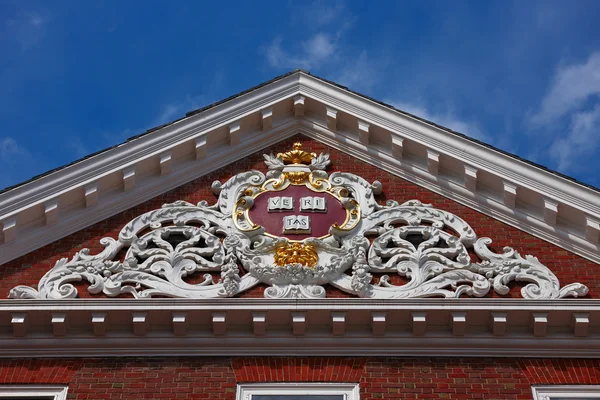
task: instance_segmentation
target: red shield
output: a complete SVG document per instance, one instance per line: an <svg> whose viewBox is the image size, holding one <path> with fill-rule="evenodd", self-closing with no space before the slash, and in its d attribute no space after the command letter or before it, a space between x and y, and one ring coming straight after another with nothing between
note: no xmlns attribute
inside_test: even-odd
<svg viewBox="0 0 600 400"><path fill-rule="evenodd" d="M259 194L255 199L254 205L249 211L249 218L255 224L263 226L268 234L281 237L285 237L291 240L301 240L310 237L323 237L329 233L329 228L335 223L341 225L345 222L347 213L343 207L339 199L327 192L315 192L303 185L299 186L292 185L281 191L269 191ZM310 233L296 233L292 231L284 233L284 216L308 216L310 219ZM320 212L308 210L301 210L300 201L303 197L321 197L325 198L326 204L326 210ZM274 198L277 197L291 197L293 200L293 210L269 211L269 198Z"/></svg>

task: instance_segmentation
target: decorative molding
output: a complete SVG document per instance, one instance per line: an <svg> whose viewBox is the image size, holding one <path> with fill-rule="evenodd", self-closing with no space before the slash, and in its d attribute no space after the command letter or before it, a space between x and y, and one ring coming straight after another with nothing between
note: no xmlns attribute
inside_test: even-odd
<svg viewBox="0 0 600 400"><path fill-rule="evenodd" d="M34 357L111 357L140 356L260 356L266 353L279 356L312 355L330 356L339 355L349 356L366 353L376 356L440 356L590 358L600 358L600 300L579 300L469 299L391 299L383 301L376 299L242 299L120 299L11 300L0 302L0 357L9 358ZM77 323L77 329L70 329L58 340L54 333L52 314L65 313L65 320ZM527 314L546 314L546 336L536 336ZM21 323L15 320L25 313L36 325L34 330L14 334L12 327ZM455 336L454 327L447 323L466 312L468 317L463 336ZM584 324L581 314L588 314L588 333L579 337L572 324L575 319ZM93 318L93 314L105 314L106 333L99 338ZM187 321L193 321L185 331L177 332L173 324L179 313L185 313ZM337 312L344 313L345 328L343 334L333 326L341 323L332 317ZM142 313L141 333L133 325L132 315ZM504 335L500 335L490 320L506 325ZM257 341L257 335L266 339Z"/></svg>
<svg viewBox="0 0 600 400"><path fill-rule="evenodd" d="M148 321L147 317L148 313L146 312L132 312L132 318L133 332L135 336L146 336L148 329Z"/></svg>
<svg viewBox="0 0 600 400"><path fill-rule="evenodd" d="M395 135L392 135L392 154L396 159L401 160L403 156L404 140L402 137L399 137Z"/></svg>
<svg viewBox="0 0 600 400"><path fill-rule="evenodd" d="M187 312L173 312L172 317L173 333L177 336L185 336L187 330L189 325L189 322L187 316Z"/></svg>
<svg viewBox="0 0 600 400"><path fill-rule="evenodd" d="M358 127L359 141L364 145L368 145L369 143L369 132L370 126L371 125L366 122L359 120L358 121Z"/></svg>
<svg viewBox="0 0 600 400"><path fill-rule="evenodd" d="M126 167L123 171L123 188L125 192L131 191L135 186L136 182L136 169L135 165L131 165L133 166Z"/></svg>
<svg viewBox="0 0 600 400"><path fill-rule="evenodd" d="M212 330L215 335L224 335L227 331L227 312L212 312Z"/></svg>
<svg viewBox="0 0 600 400"><path fill-rule="evenodd" d="M53 332L54 336L61 337L67 335L67 313L61 312L53 313L51 317L51 321L53 328Z"/></svg>
<svg viewBox="0 0 600 400"><path fill-rule="evenodd" d="M544 217L544 221L549 225L553 227L556 226L558 211L558 207L559 203L553 200L548 198L544 198L544 211L543 213Z"/></svg>
<svg viewBox="0 0 600 400"><path fill-rule="evenodd" d="M338 110L335 109L330 107L326 107L327 128L331 130L332 131L337 131L337 118Z"/></svg>
<svg viewBox="0 0 600 400"><path fill-rule="evenodd" d="M459 135L452 134L429 123L382 105L302 72L296 72L199 113L191 113L188 117L104 152L0 194L0 221L34 221L19 228L19 236L3 222L4 243L12 243L0 247L0 263L4 263L182 184L296 133L301 132L381 168L596 262L600 262L597 222L600 218L600 195L596 191L477 143ZM505 197L501 190L488 195L471 192L442 174L432 177L400 157L403 145L398 145L398 137L409 139L411 147L435 150L447 158L478 167L478 179L484 187L489 177L511 182L539 196L532 204L540 203L542 196L550 197L571 211L561 216L565 223L554 227L539 219L545 210L541 207L534 210L516 210L496 201ZM114 179L124 168L169 150L193 156L194 147L199 158L206 157L207 165L190 164L185 156L172 161L172 171L168 178L148 175L144 169L137 172L138 183L125 193L112 192ZM228 139L226 132L230 123L254 117L261 110L286 102L294 106L294 117L284 119L269 132L254 131L245 133L243 148L222 146ZM370 130L369 145L365 146L347 132L322 133L318 121L326 121L326 106L344 112L344 118L368 121L371 127L377 127L377 136ZM84 188L89 182L97 182L102 204L87 210L59 205L60 221L46 229L43 203L71 192L79 193L82 202L90 207ZM204 144L195 147L197 138L204 138ZM310 113L304 113L305 108L310 108ZM422 159L415 164L422 165Z"/></svg>
<svg viewBox="0 0 600 400"><path fill-rule="evenodd" d="M84 186L84 195L86 208L92 207L96 205L98 201L98 182L93 182Z"/></svg>
<svg viewBox="0 0 600 400"><path fill-rule="evenodd" d="M51 225L55 224L58 220L59 216L58 205L59 207L59 200L60 199L56 198L45 203L44 208L45 217L46 221L46 225Z"/></svg>
<svg viewBox="0 0 600 400"><path fill-rule="evenodd" d="M166 151L160 155L160 162L159 160L160 166L161 176L167 175L171 173L172 169L172 160L171 151Z"/></svg>
<svg viewBox="0 0 600 400"><path fill-rule="evenodd" d="M206 156L207 140L207 136L199 136L194 140L195 146L195 150L196 160L201 160L205 158Z"/></svg>
<svg viewBox="0 0 600 400"><path fill-rule="evenodd" d="M338 138L327 130L313 124L303 124L302 133L331 147L335 148L372 165L446 197L533 235L595 262L600 262L600 246L589 242L579 230L567 227L555 228L550 229L546 223L540 220L537 208L535 214L522 209L518 210L509 208L504 205L501 191L499 200L494 194L467 192L462 185L458 186L453 180L445 179L439 176L434 180L428 172L422 170L421 166L406 160L398 160L390 155L386 155L384 148L375 148L375 151L366 153L358 146L354 146L350 140L342 144L338 143Z"/></svg>
<svg viewBox="0 0 600 400"><path fill-rule="evenodd" d="M345 317L347 313L342 311L343 312L333 312L331 313L332 321L332 331L333 335L337 336L341 336L344 335L346 327L346 321Z"/></svg>
<svg viewBox="0 0 600 400"><path fill-rule="evenodd" d="M323 285L328 283L352 295L386 299L390 298L484 296L492 289L499 295L508 295L510 281L523 281L529 283L520 290L524 298L553 298L585 296L589 290L583 284L573 283L561 288L556 276L534 257L521 255L507 246L502 254L493 253L488 247L492 240L488 238L478 239L473 229L460 217L415 200L400 204L390 199L385 207L375 202L374 195L381 192L383 186L377 181L370 183L351 173L336 172L329 176L325 169L329 163L329 154L318 155L303 151L300 142L291 151L276 155L263 155L270 172L266 176L258 171L241 172L224 183L215 180L211 188L220 195L214 206L202 201L196 205L181 200L137 217L123 227L117 239L105 238L100 241L106 249L92 256L87 249L80 250L71 260L63 258L40 280L37 289L19 285L10 291L9 298L72 298L79 294L71 282L84 280L90 282L89 291L113 297L126 293L138 298L159 296L197 298L232 297L262 282L270 286L263 292L267 298L321 298L327 295ZM327 196L331 210L339 209L343 216L316 236L295 238L295 231L281 237L282 227L270 231L252 221L252 213L267 212L256 207L259 196L281 199L299 188L314 196ZM390 283L389 272L409 278L409 283L400 286ZM188 284L183 278L194 273L204 273L204 281L198 284ZM472 262L468 251L472 247L480 262ZM209 272L221 272L221 279L215 283ZM114 260L122 250L127 250L123 261ZM383 273L378 282L373 282L373 273ZM302 218L309 222L311 217L308 209ZM460 317L456 322L457 332L462 330ZM241 277L240 263L246 273ZM222 241L216 232L226 237Z"/></svg>
<svg viewBox="0 0 600 400"><path fill-rule="evenodd" d="M273 112L272 107L269 107L262 110L261 111L261 122L262 130L265 131L272 129L273 116Z"/></svg>
<svg viewBox="0 0 600 400"><path fill-rule="evenodd" d="M306 320L306 312L291 312L292 320L293 336L301 336L305 334L306 330L307 323Z"/></svg>
<svg viewBox="0 0 600 400"><path fill-rule="evenodd" d="M467 326L467 312L453 312L452 315L452 330L454 336L464 336Z"/></svg>
<svg viewBox="0 0 600 400"><path fill-rule="evenodd" d="M371 315L372 334L375 336L381 336L385 334L387 312L372 312Z"/></svg>
<svg viewBox="0 0 600 400"><path fill-rule="evenodd" d="M28 324L27 313L12 313L11 317L11 321L13 333L14 337L23 337L27 334Z"/></svg>
<svg viewBox="0 0 600 400"><path fill-rule="evenodd" d="M234 146L239 144L241 140L241 121L237 121L230 124L229 124L228 128L228 132L229 142L231 146Z"/></svg>
<svg viewBox="0 0 600 400"><path fill-rule="evenodd" d="M17 223L17 216L13 216L7 218L2 221L2 230L4 243L14 242L17 237L17 232L18 228Z"/></svg>
<svg viewBox="0 0 600 400"><path fill-rule="evenodd" d="M507 317L508 313L504 312L492 312L491 315L492 319L493 335L496 336L505 336L507 329Z"/></svg>
<svg viewBox="0 0 600 400"><path fill-rule="evenodd" d="M585 229L586 233L586 237L589 242L593 244L598 244L600 235L600 220L588 216L585 217L586 223Z"/></svg>
<svg viewBox="0 0 600 400"><path fill-rule="evenodd" d="M464 184L465 188L471 192L475 193L476 192L477 182L477 177L478 169L472 166L465 164L464 167Z"/></svg>
<svg viewBox="0 0 600 400"><path fill-rule="evenodd" d="M534 336L539 337L544 337L547 335L548 325L548 313L544 312L542 313L532 313L532 321Z"/></svg>
<svg viewBox="0 0 600 400"><path fill-rule="evenodd" d="M518 186L508 181L504 181L503 184L504 191L503 193L504 205L510 209L514 209L516 204L517 190Z"/></svg>
<svg viewBox="0 0 600 400"><path fill-rule="evenodd" d="M92 322L93 334L96 336L104 336L106 333L109 325L107 319L107 312L98 312L96 313L92 313L91 318L92 316Z"/></svg>
<svg viewBox="0 0 600 400"><path fill-rule="evenodd" d="M266 313L264 312L254 312L252 315L253 329L254 335L258 336L262 336L265 335L266 329Z"/></svg>
<svg viewBox="0 0 600 400"><path fill-rule="evenodd" d="M429 173L433 175L437 175L438 174L440 153L431 149L427 149L427 169Z"/></svg>
<svg viewBox="0 0 600 400"><path fill-rule="evenodd" d="M297 95L293 97L294 105L294 113L295 117L303 117L304 115L304 111L305 97L301 95Z"/></svg>
<svg viewBox="0 0 600 400"><path fill-rule="evenodd" d="M414 336L424 336L427 326L427 312L411 312L412 322L412 330Z"/></svg>
<svg viewBox="0 0 600 400"><path fill-rule="evenodd" d="M574 313L572 320L572 326L574 330L575 337L584 337L588 335L590 322L589 317L589 313Z"/></svg>

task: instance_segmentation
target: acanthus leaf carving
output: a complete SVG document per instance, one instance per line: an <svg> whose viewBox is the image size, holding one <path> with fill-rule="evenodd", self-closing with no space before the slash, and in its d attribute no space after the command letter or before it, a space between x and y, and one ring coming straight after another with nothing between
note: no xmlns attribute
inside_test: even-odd
<svg viewBox="0 0 600 400"><path fill-rule="evenodd" d="M19 285L10 291L9 298L48 299L74 298L79 294L73 282L88 281L88 292L112 297L127 294L137 298L162 297L211 298L235 296L260 283L268 285L264 292L266 298L319 298L327 296L324 286L329 284L350 294L370 298L400 298L484 296L492 290L501 295L507 295L513 282L526 282L520 293L524 298L541 299L585 296L589 289L580 283L572 283L561 288L557 277L535 257L521 254L508 247L500 255L490 250L491 238L478 238L471 226L458 216L413 199L402 203L391 200L385 205L377 204L375 197L383 188L378 181L371 183L351 173L336 172L329 176L325 169L330 162L329 155L308 153L297 142L289 153L264 156L269 171L266 176L258 171L241 172L223 183L216 181L211 187L219 197L215 204L178 201L140 215L124 226L116 239L106 238L101 240L104 250L92 256L86 248L70 259L63 258L39 281L38 289ZM320 237L306 237L298 240L253 224L247 214L257 207L257 196L272 192L279 196L292 186L303 186L316 196L328 195L331 202L323 212L339 207L347 216L343 224L332 224L327 235ZM396 274L407 281L403 284L395 284L391 274ZM479 260L472 260L468 249L473 249ZM126 249L123 260L116 257Z"/></svg>

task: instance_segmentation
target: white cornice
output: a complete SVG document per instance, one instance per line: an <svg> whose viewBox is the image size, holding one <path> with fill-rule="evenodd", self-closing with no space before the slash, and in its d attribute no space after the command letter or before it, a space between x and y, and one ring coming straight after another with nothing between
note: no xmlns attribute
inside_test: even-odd
<svg viewBox="0 0 600 400"><path fill-rule="evenodd" d="M594 190L395 110L302 72L297 72L72 165L0 194L0 265L11 260L251 154L300 132L369 163L594 261L600 262L597 222L600 218L600 194ZM514 187L515 208L505 205L503 181ZM462 167L458 176L445 174L447 160ZM231 140L231 124L236 125L235 140ZM336 124L331 123L331 110L335 110Z"/></svg>
<svg viewBox="0 0 600 400"><path fill-rule="evenodd" d="M309 75L301 74L300 91L307 96L339 109L364 121L380 126L418 143L467 163L493 172L500 178L511 180L552 196L560 197L562 203L582 207L591 212L600 213L600 196L598 192L585 186L581 185L488 147L459 135L450 134L445 130L375 102Z"/></svg>
<svg viewBox="0 0 600 400"><path fill-rule="evenodd" d="M348 140L342 143L337 139L336 135L308 121L303 121L303 126L300 131L306 135L353 156L358 159L453 200L547 241L581 256L596 262L600 262L600 248L592 243L583 235L574 235L569 229L559 229L549 225L542 219L530 217L527 213L507 207L503 202L469 190L455 182L437 177L433 179L426 169L406 161L401 162L396 158L376 150L372 151L364 151L359 144Z"/></svg>
<svg viewBox="0 0 600 400"><path fill-rule="evenodd" d="M596 300L559 300L545 301L506 299L429 299L401 300L337 299L309 300L221 299L208 300L158 299L149 300L127 299L85 300L76 299L59 301L13 300L0 302L0 357L168 356L225 356L264 355L313 356L317 355L450 356L515 357L600 357L600 334L599 330L600 302Z"/></svg>

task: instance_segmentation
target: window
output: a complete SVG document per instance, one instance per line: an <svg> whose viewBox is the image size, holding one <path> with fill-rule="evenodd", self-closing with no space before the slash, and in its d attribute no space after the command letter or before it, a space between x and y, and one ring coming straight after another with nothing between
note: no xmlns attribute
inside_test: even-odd
<svg viewBox="0 0 600 400"><path fill-rule="evenodd" d="M67 386L43 385L7 385L5 386L0 386L0 400L8 399L23 400L67 400Z"/></svg>
<svg viewBox="0 0 600 400"><path fill-rule="evenodd" d="M576 400L580 399L593 400L600 400L600 386L594 385L565 385L561 386L557 385L553 385L549 386L536 386L532 387L533 397L534 400Z"/></svg>
<svg viewBox="0 0 600 400"><path fill-rule="evenodd" d="M238 385L237 395L236 400L359 400L359 391L358 384L338 383L270 383L262 384L242 384Z"/></svg>

